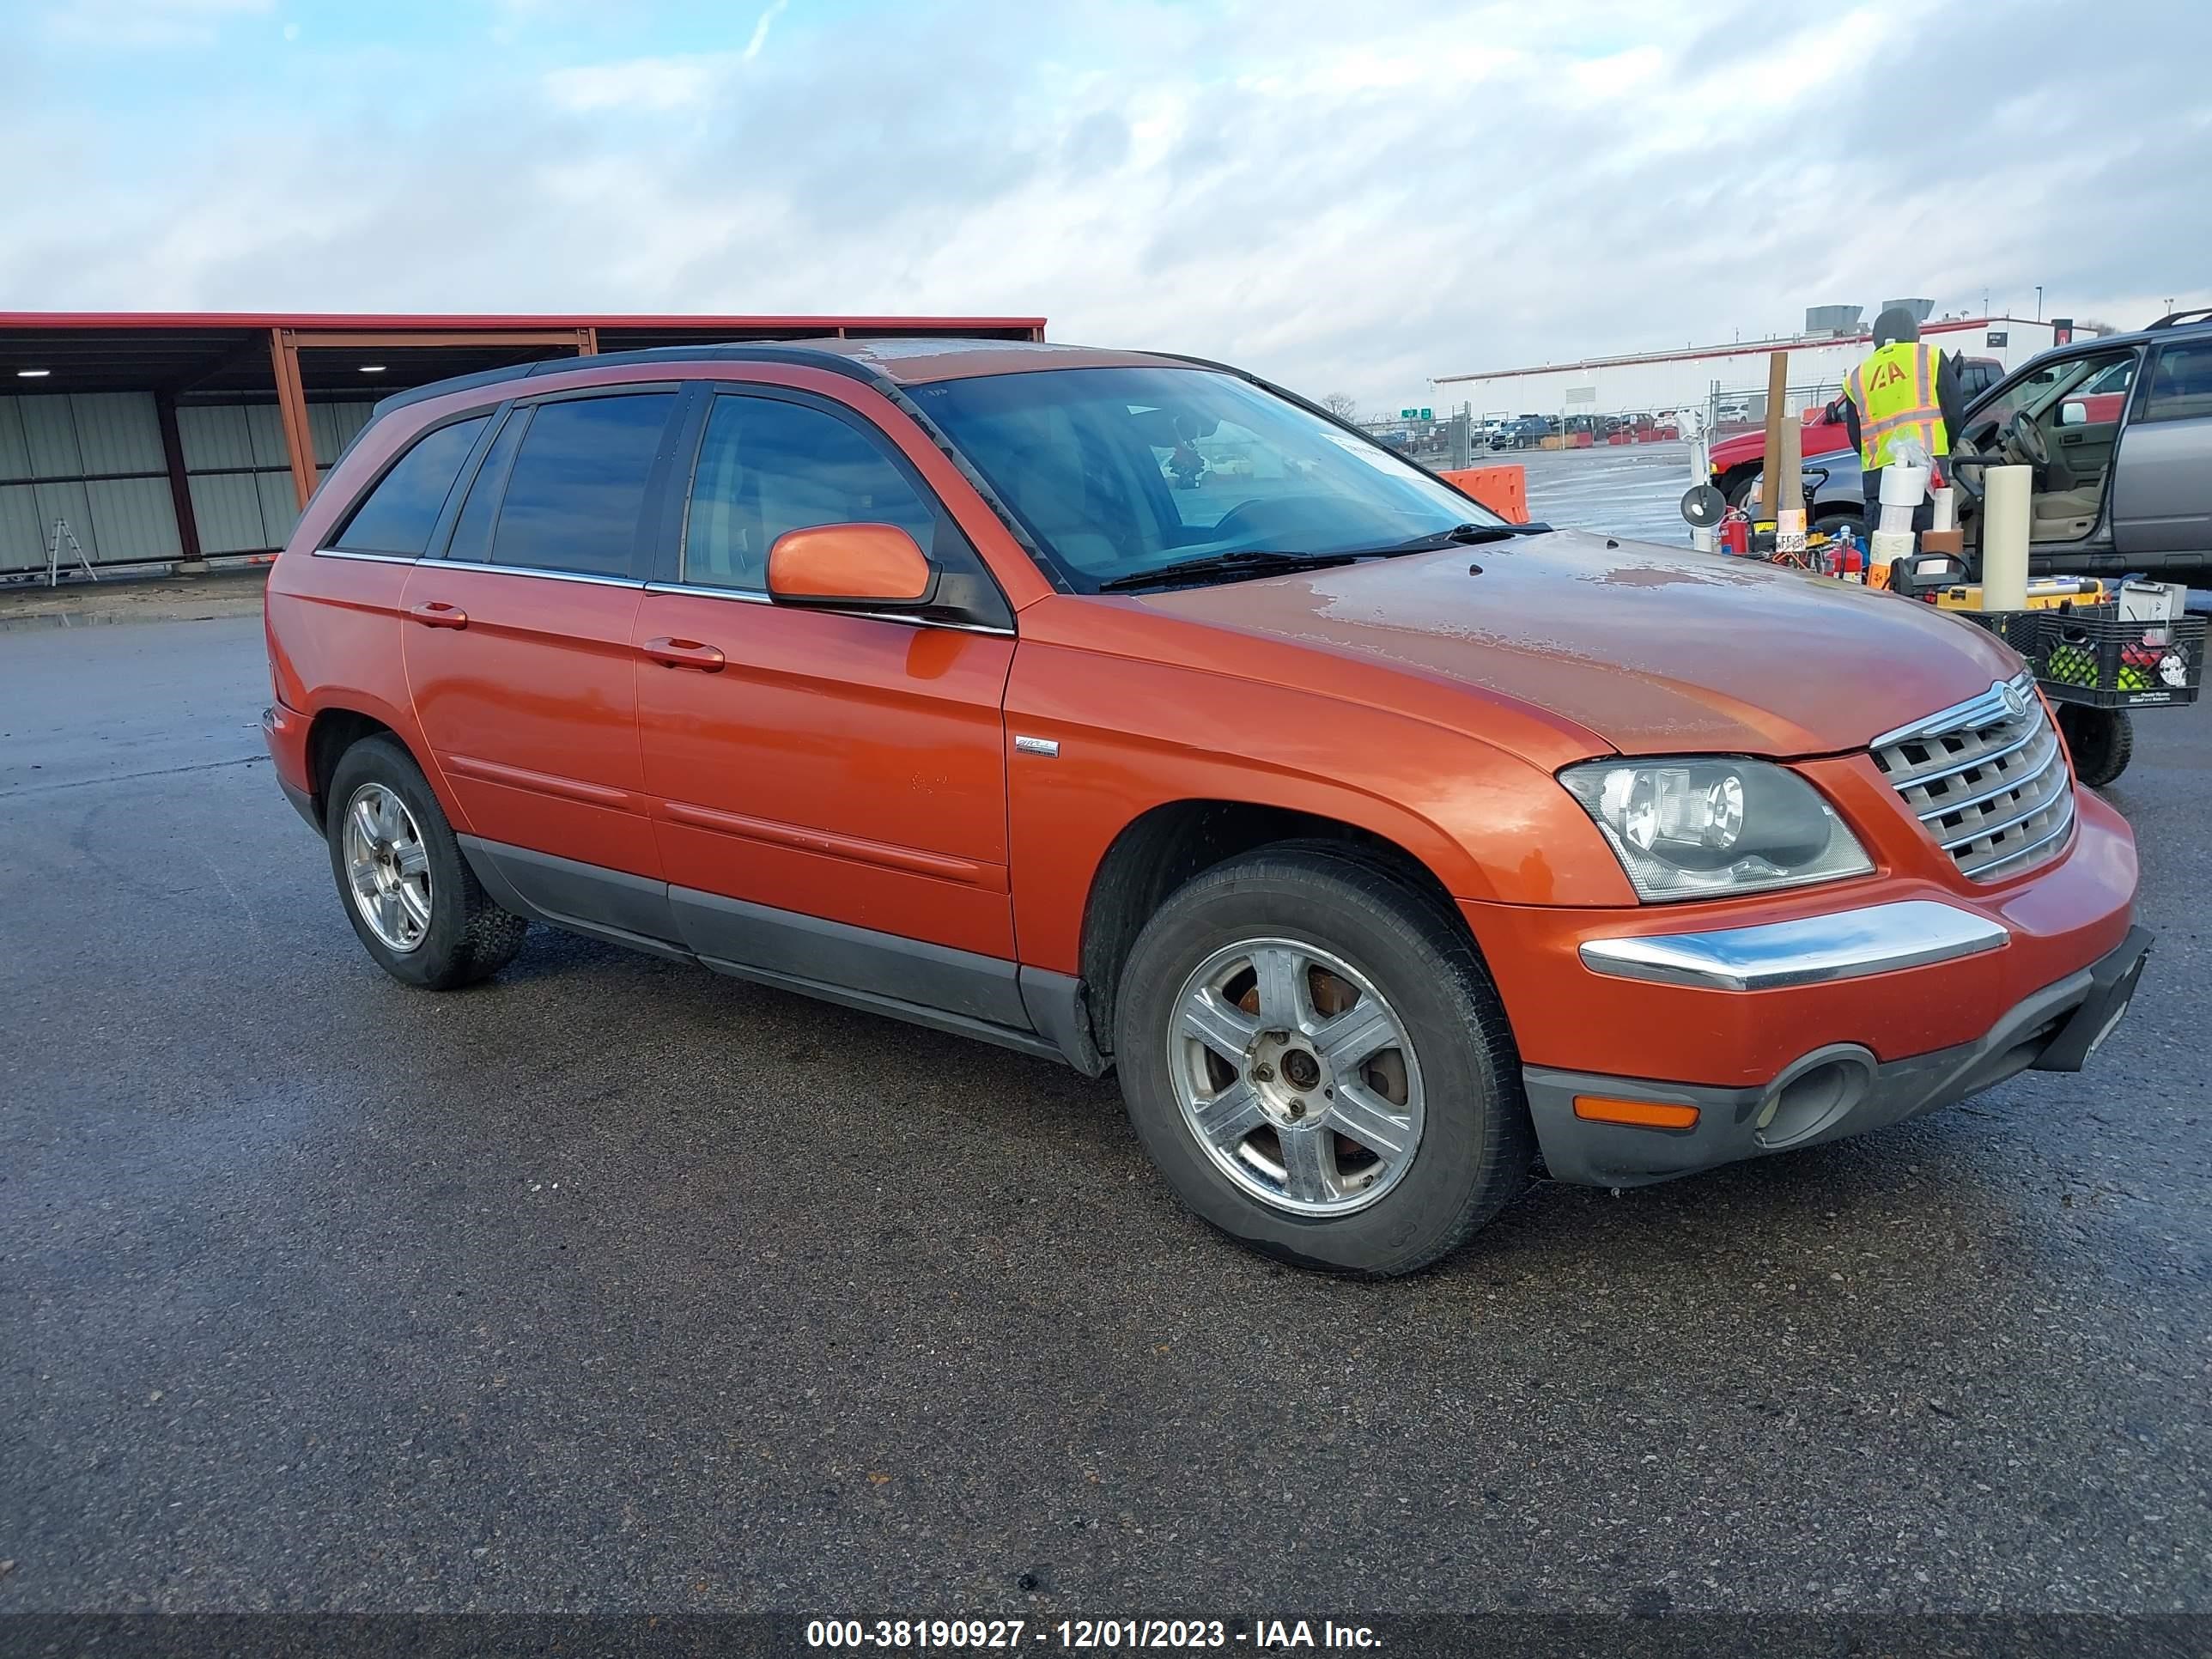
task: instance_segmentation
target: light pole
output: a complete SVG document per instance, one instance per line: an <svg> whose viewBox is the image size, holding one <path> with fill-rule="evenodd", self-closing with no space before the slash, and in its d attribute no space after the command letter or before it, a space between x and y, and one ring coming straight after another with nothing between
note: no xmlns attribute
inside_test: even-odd
<svg viewBox="0 0 2212 1659"><path fill-rule="evenodd" d="M2037 295L2037 306L2036 319L2039 324L2041 320L2041 313L2043 307L2043 285L2038 283L2035 289Z"/></svg>

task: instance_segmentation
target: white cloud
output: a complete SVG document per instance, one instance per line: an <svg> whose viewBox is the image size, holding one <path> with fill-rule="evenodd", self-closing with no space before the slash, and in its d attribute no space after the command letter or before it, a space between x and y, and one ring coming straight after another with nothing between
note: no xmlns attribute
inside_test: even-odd
<svg viewBox="0 0 2212 1659"><path fill-rule="evenodd" d="M1771 7L1717 0L1656 18L1625 0L1473 8L1428 0L1352 13L1329 0L1010 9L988 0L949 0L837 23L770 6L696 54L641 54L504 80L489 56L451 105L362 106L340 59L318 60L333 91L303 116L228 85L161 118L161 144L86 145L55 119L97 65L43 60L27 100L0 106L0 149L15 164L0 293L21 306L1047 314L1055 337L1176 348L1241 362L1291 385L1396 407L1434 375L1790 328L1808 304L1926 293L1942 308L2045 293L2045 312L2140 323L2166 295L2205 304L2212 223L2191 210L2212 155L2212 103L2197 67L2212 52L2212 9L2173 18L2153 0L2111 0L2096 28L2118 38L2162 30L2167 50L2136 65L2152 125L2114 124L2073 67L2079 24L2019 23L1958 48L1943 19L1875 11L1777 36ZM2036 112L2051 144L2022 144L2019 110Z"/></svg>
<svg viewBox="0 0 2212 1659"><path fill-rule="evenodd" d="M55 7L44 15L44 31L49 39L58 42L143 48L205 44L216 40L222 25L238 17L268 14L275 0L71 0L70 3Z"/></svg>
<svg viewBox="0 0 2212 1659"><path fill-rule="evenodd" d="M771 27L776 19L787 8L789 0L775 0L763 12L758 19L742 55L744 61L750 62L758 58L766 46Z"/></svg>
<svg viewBox="0 0 2212 1659"><path fill-rule="evenodd" d="M546 94L558 108L574 113L623 109L662 112L701 105L714 92L727 71L728 59L718 56L646 58L553 70L544 77Z"/></svg>

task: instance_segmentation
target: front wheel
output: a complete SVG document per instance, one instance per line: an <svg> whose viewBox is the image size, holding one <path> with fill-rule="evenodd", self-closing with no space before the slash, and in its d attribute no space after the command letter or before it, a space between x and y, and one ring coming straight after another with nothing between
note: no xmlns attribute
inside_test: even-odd
<svg viewBox="0 0 2212 1659"><path fill-rule="evenodd" d="M370 955L395 979L428 989L451 989L484 979L510 962L521 948L528 922L494 904L465 860L452 828L417 764L397 741L379 736L356 743L340 757L326 794L327 836L333 874L354 930Z"/></svg>
<svg viewBox="0 0 2212 1659"><path fill-rule="evenodd" d="M1122 977L1116 1024L1116 1059L1132 1124L1181 1200L1203 1219L1261 1252L1303 1265L1378 1277L1414 1272L1458 1248L1522 1188L1534 1145L1514 1042L1496 992L1468 939L1438 906L1383 872L1327 847L1289 847L1248 854L1199 876L1169 898L1140 934Z"/></svg>
<svg viewBox="0 0 2212 1659"><path fill-rule="evenodd" d="M2127 768L2132 755L2132 720L2127 709L2107 709L2069 703L2059 707L2059 724L2071 753L2079 782L2099 789L2116 781Z"/></svg>

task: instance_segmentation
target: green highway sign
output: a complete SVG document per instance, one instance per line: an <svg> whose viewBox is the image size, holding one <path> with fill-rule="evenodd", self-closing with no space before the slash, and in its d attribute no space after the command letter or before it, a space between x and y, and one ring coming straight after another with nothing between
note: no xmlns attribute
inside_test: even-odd
<svg viewBox="0 0 2212 1659"><path fill-rule="evenodd" d="M1418 411L1412 408L1403 408L1401 411L1401 419L1413 419L1416 417Z"/></svg>
<svg viewBox="0 0 2212 1659"><path fill-rule="evenodd" d="M1430 421L1433 419L1432 409L1429 407L1422 407L1419 412L1419 417L1424 421Z"/></svg>

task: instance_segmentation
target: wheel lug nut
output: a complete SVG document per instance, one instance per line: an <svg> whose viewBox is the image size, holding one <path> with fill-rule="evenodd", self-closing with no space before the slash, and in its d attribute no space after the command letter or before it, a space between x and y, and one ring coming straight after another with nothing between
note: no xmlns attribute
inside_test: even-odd
<svg viewBox="0 0 2212 1659"><path fill-rule="evenodd" d="M1293 1098L1288 1103L1287 1109L1288 1115L1294 1120L1301 1119L1305 1114L1306 1109L1305 1103L1302 1099Z"/></svg>
<svg viewBox="0 0 2212 1659"><path fill-rule="evenodd" d="M1251 1070L1251 1076L1254 1080L1263 1083L1273 1080L1274 1073L1273 1068L1262 1061L1255 1065Z"/></svg>

